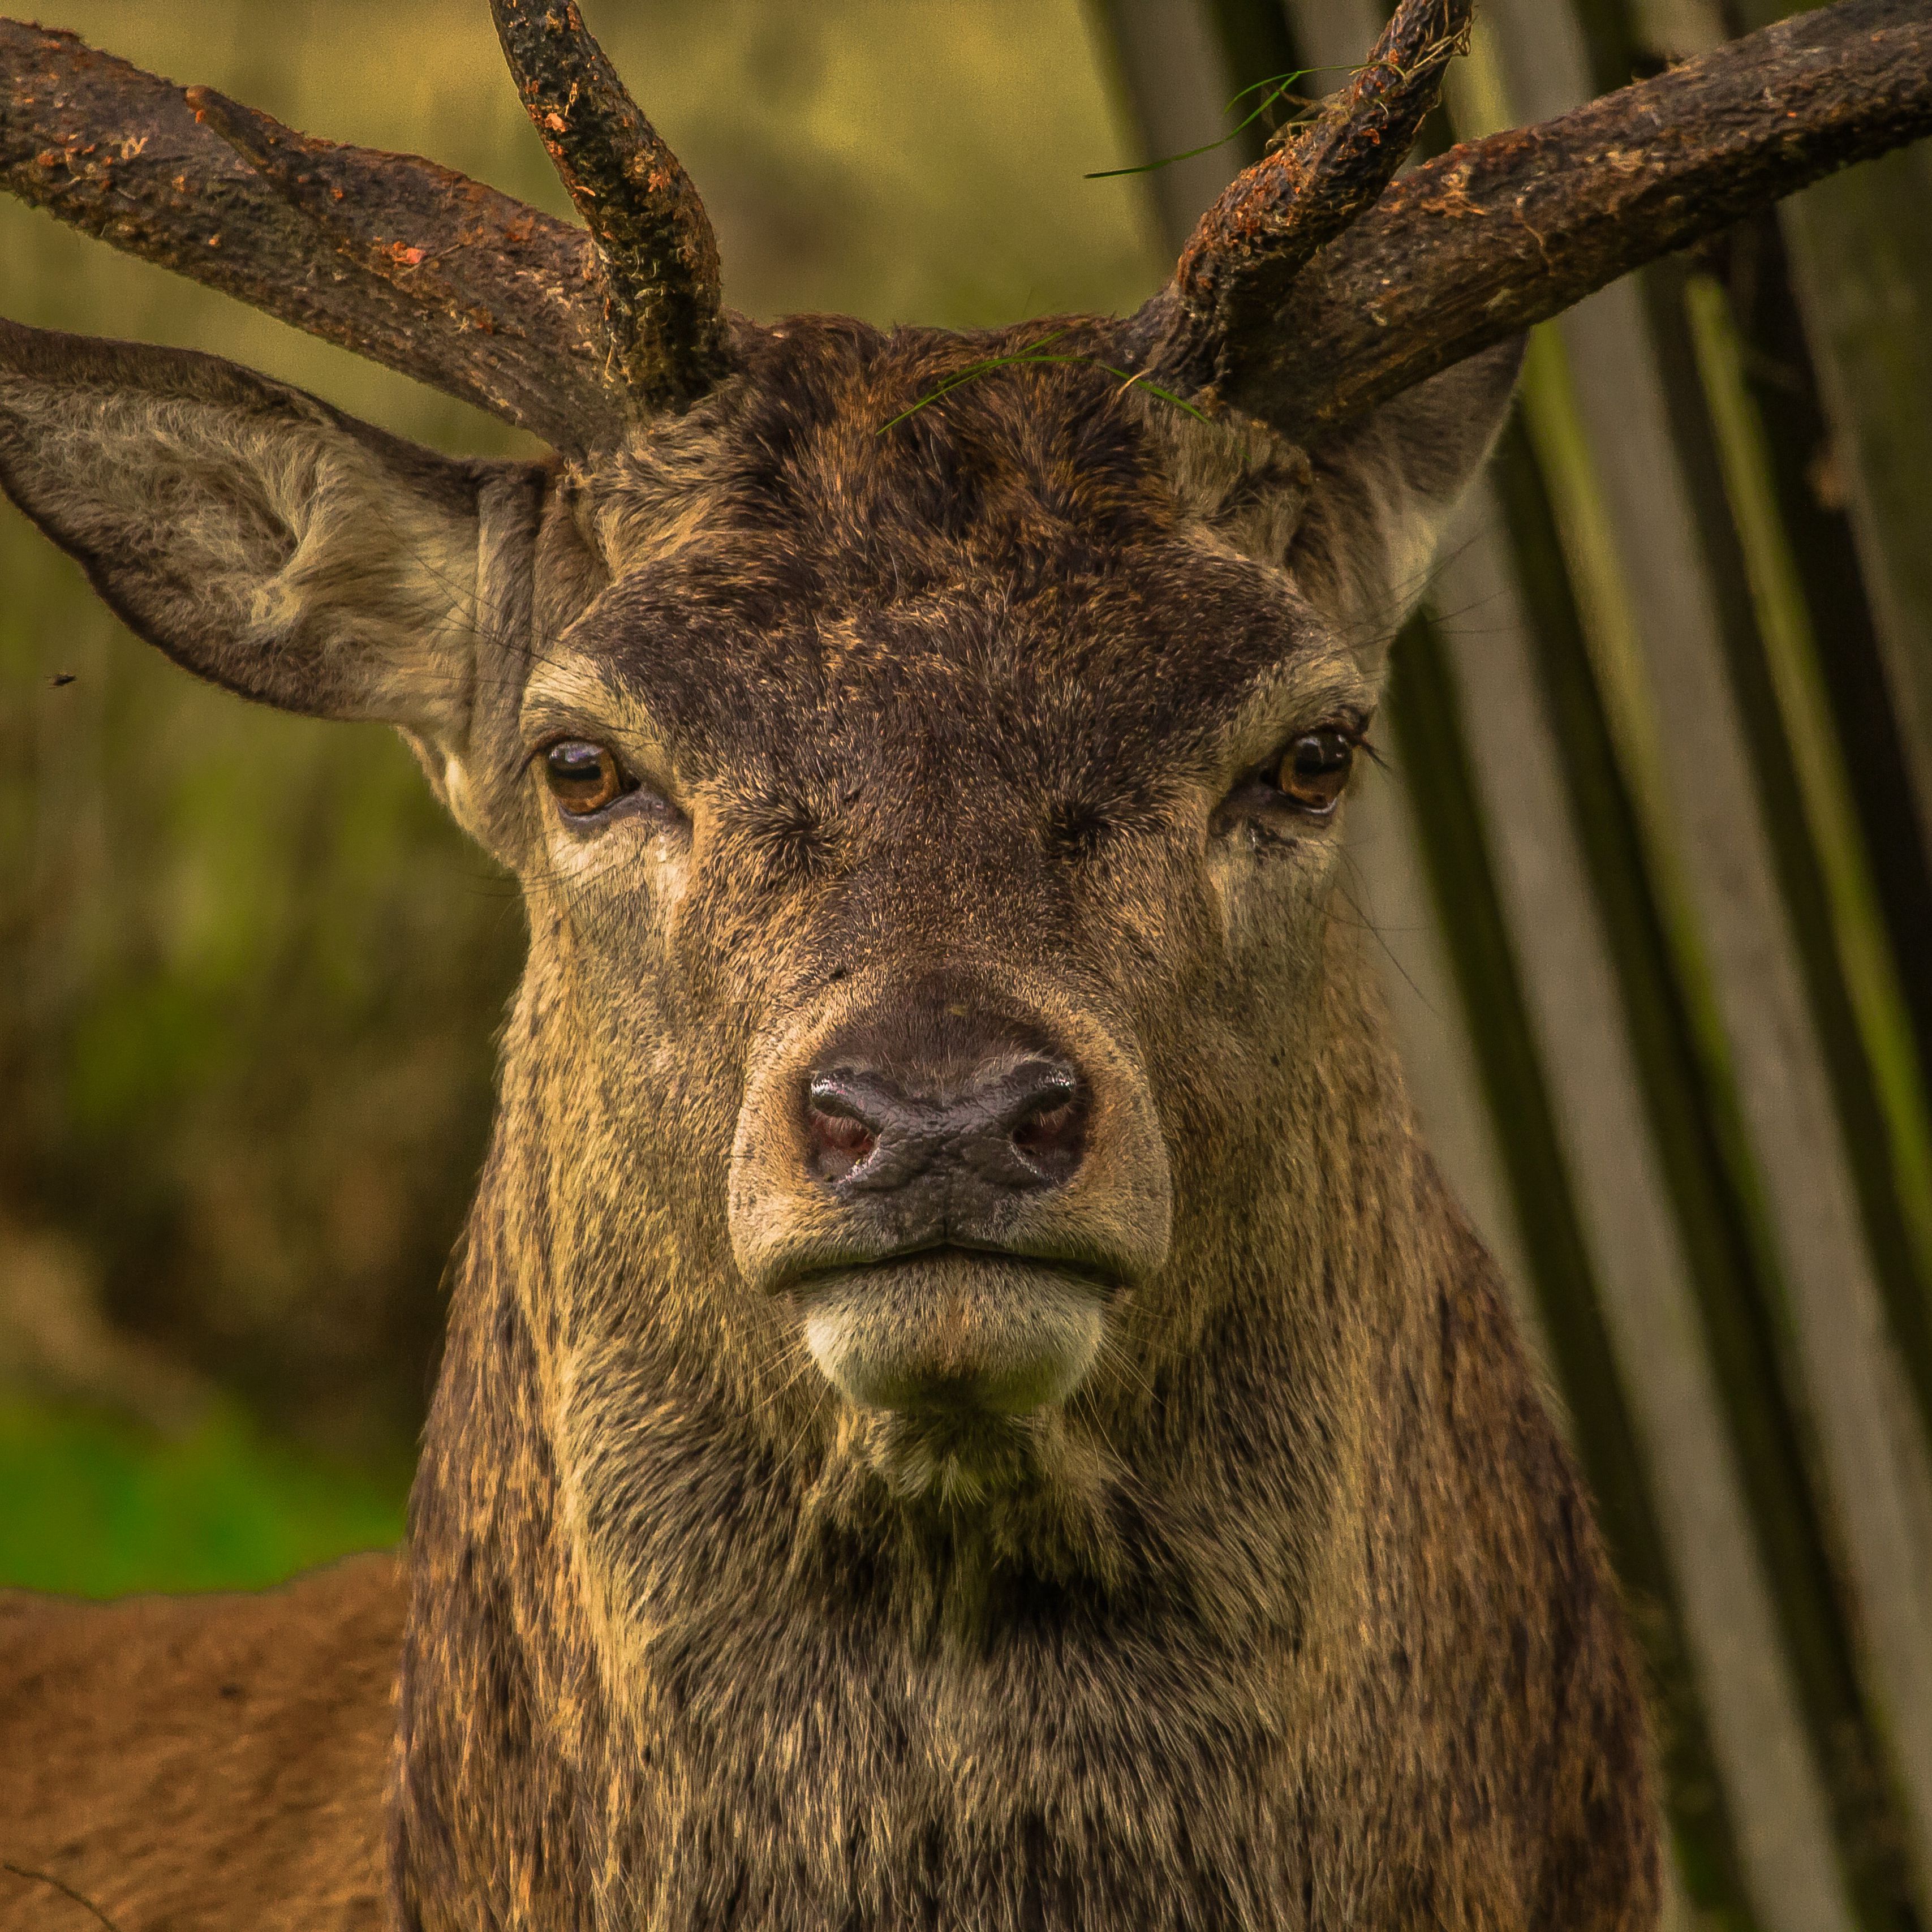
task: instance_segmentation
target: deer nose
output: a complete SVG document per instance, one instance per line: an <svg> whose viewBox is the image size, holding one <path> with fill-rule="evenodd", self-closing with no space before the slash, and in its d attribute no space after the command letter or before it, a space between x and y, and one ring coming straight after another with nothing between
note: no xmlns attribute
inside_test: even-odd
<svg viewBox="0 0 1932 1932"><path fill-rule="evenodd" d="M993 1060L946 1083L918 1082L886 1067L846 1064L814 1069L806 1081L807 1163L813 1176L842 1198L892 1196L902 1210L916 1204L926 1211L919 1216L966 1234L1000 1204L1066 1185L1078 1169L1084 1152L1088 1099L1086 1084L1072 1066L1054 1058L1036 1054Z"/></svg>
<svg viewBox="0 0 1932 1932"><path fill-rule="evenodd" d="M733 1256L748 1286L784 1298L808 1322L857 1297L898 1340L861 1322L868 1346L909 1347L922 1334L944 1354L990 1321L1022 1354L1038 1340L1030 1325L1060 1292L1088 1300L1133 1288L1164 1261L1171 1229L1171 1186L1164 1140L1145 1076L1099 1022L1070 1004L1041 1011L960 972L909 975L880 964L876 989L845 1009L838 1025L802 1042L788 1030L754 1068L741 1105L729 1181Z"/></svg>

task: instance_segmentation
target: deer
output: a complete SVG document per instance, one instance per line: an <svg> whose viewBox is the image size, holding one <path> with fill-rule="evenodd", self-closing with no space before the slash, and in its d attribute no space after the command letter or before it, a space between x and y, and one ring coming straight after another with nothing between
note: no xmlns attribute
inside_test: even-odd
<svg viewBox="0 0 1932 1932"><path fill-rule="evenodd" d="M404 1544L255 1596L0 1604L0 1856L8 1924L250 1928L1650 1928L1659 1923L1661 1850L1641 1670L1588 1498L1484 1249L1422 1147L1357 923L1334 916L1352 776L1366 759L1387 650L1506 413L1526 328L1642 262L1932 125L1932 29L1918 0L1839 0L1537 128L1466 143L1397 176L1469 25L1469 0L1404 0L1362 68L1229 188L1144 308L974 334L731 313L699 196L568 0L491 0L506 60L583 221L554 220L428 162L309 138L208 88L178 89L51 30L0 22L5 185L64 220L469 399L544 440L542 460L446 458L208 356L0 326L0 484L133 631L193 674L264 704L398 730L455 820L521 882L530 955L503 1035L495 1129L462 1244Z"/></svg>

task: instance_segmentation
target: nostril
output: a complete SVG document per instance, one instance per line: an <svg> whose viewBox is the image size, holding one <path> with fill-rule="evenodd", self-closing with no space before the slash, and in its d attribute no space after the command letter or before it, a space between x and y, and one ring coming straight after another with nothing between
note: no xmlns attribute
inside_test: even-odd
<svg viewBox="0 0 1932 1932"><path fill-rule="evenodd" d="M1064 1144L1076 1124L1076 1108L1070 1098L1042 1109L1018 1124L1013 1131L1012 1139L1024 1150L1045 1153Z"/></svg>
<svg viewBox="0 0 1932 1932"><path fill-rule="evenodd" d="M923 1072L910 1082L896 1073L860 1064L824 1066L808 1076L800 1098L805 1168L816 1180L844 1191L847 1184L873 1195L896 1194L906 1199L929 1178L928 1195L937 1202L952 1190L990 1188L997 1198L1066 1185L1084 1160L1090 1108L1086 1084L1064 1063L1030 1057L952 1072L950 1079Z"/></svg>
<svg viewBox="0 0 1932 1932"><path fill-rule="evenodd" d="M1083 1090L1070 1076L1049 1076L1026 1099L1009 1130L1011 1144L1029 1166L1054 1184L1064 1184L1072 1174L1083 1156L1087 1112Z"/></svg>
<svg viewBox="0 0 1932 1932"><path fill-rule="evenodd" d="M855 1100L842 1092L836 1082L818 1078L812 1081L808 1090L806 1120L812 1170L820 1180L835 1180L843 1178L869 1157L877 1146L878 1131Z"/></svg>
<svg viewBox="0 0 1932 1932"><path fill-rule="evenodd" d="M860 1158L876 1144L876 1137L864 1122L854 1117L830 1114L814 1108L812 1124L815 1138L825 1147Z"/></svg>

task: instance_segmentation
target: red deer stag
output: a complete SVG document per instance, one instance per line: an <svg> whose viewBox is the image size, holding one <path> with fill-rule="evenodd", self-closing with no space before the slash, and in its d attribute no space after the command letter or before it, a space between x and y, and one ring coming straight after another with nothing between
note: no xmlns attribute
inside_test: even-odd
<svg viewBox="0 0 1932 1932"><path fill-rule="evenodd" d="M554 461L454 462L208 357L0 326L0 482L131 627L198 675L284 708L398 727L457 820L522 879L532 938L400 1567L372 1558L252 1600L5 1609L0 1826L8 1923L149 1928L1626 1928L1654 1924L1660 1882L1640 1693L1588 1507L1527 1371L1486 1259L1419 1148L1356 930L1330 916L1346 786L1375 706L1380 652L1507 406L1520 330L1640 262L1932 122L1932 34L1922 0L1843 0L1536 129L1472 143L1394 181L1467 22L1468 0L1408 0L1348 89L1232 186L1141 313L973 336L729 313L700 201L566 0L493 0L503 49L588 230L555 221L427 162L311 140L207 90L182 92L52 32L0 23L5 183L58 216L537 430Z"/></svg>

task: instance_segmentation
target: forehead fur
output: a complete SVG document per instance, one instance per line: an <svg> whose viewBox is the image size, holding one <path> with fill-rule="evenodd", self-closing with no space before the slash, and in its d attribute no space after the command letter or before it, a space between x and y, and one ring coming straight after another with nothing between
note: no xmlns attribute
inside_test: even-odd
<svg viewBox="0 0 1932 1932"><path fill-rule="evenodd" d="M1252 428L1208 424L1102 366L1100 333L1081 321L973 335L904 328L888 334L846 319L801 318L775 332L740 379L581 480L578 518L611 580L568 640L684 733L732 739L731 721L782 704L794 715L917 713L928 734L973 692L980 714L1017 721L1074 696L1093 724L1132 722L1175 748L1271 668L1322 637L1281 566L1306 486L1306 461ZM1054 360L1010 361L1031 349Z"/></svg>

